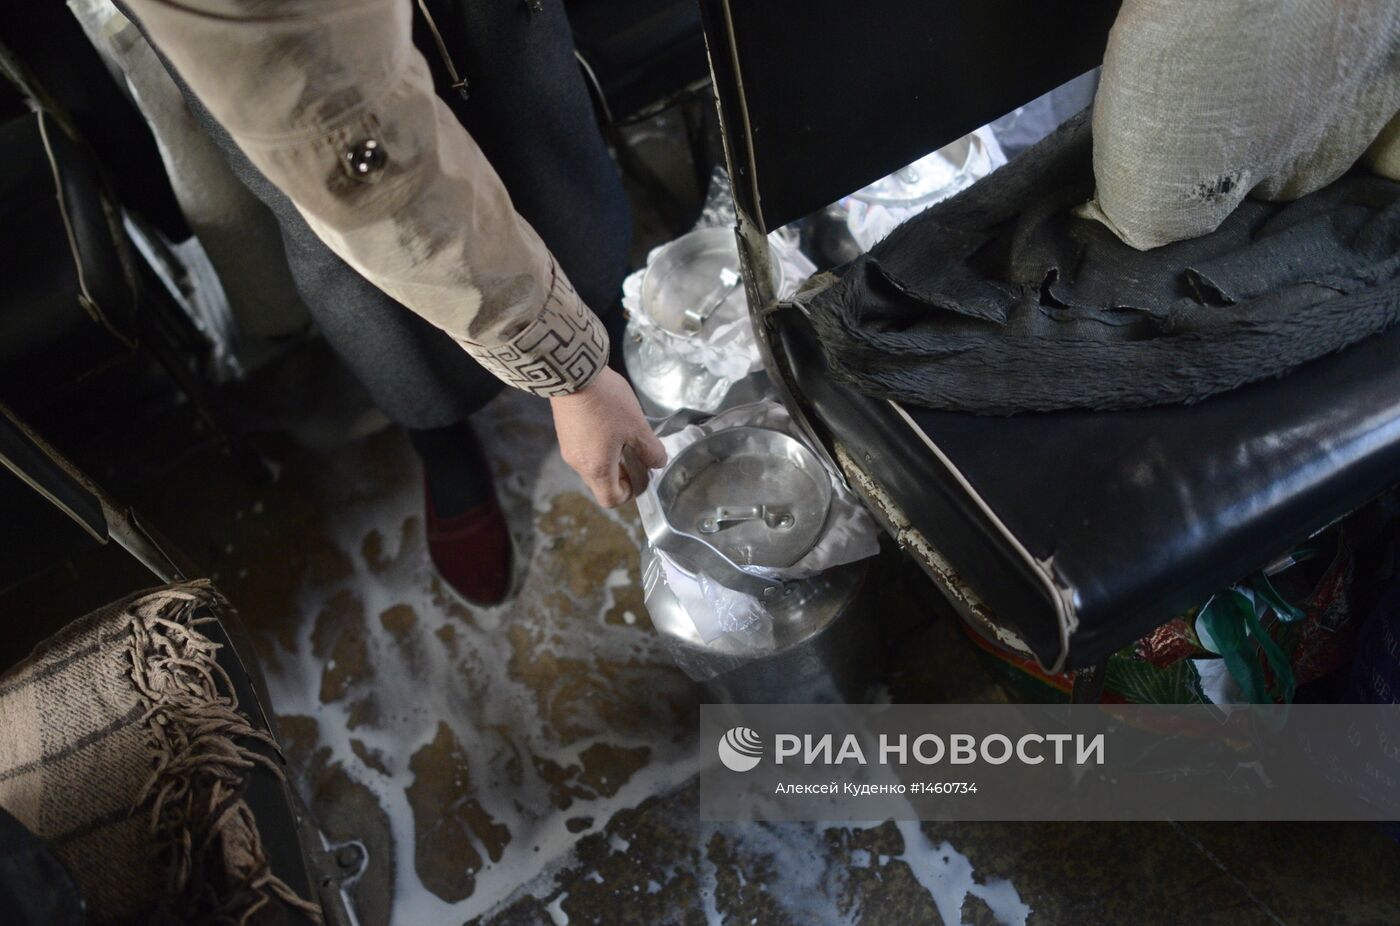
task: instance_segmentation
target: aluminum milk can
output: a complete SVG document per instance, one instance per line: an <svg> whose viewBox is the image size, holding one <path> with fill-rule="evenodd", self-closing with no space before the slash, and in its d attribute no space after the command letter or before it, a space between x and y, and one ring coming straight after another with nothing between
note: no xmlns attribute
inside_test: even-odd
<svg viewBox="0 0 1400 926"><path fill-rule="evenodd" d="M623 347L624 361L631 381L648 416L661 419L685 408L708 413L757 398L763 391L763 378L749 326L747 301L739 271L740 263L733 231L729 228L707 228L693 231L660 248L649 261L641 280L640 308L628 324ZM782 287L784 273L778 262L774 262L774 289Z"/></svg>
<svg viewBox="0 0 1400 926"><path fill-rule="evenodd" d="M806 579L784 580L781 572L799 561L823 536L833 495L832 482L821 461L802 442L781 430L742 426L709 433L679 452L657 479L656 490L637 500L649 543L641 556L645 601L653 623L686 673L705 684L716 699L738 702L827 702L865 699L878 673L879 646L868 620L866 585L868 560L832 568Z"/></svg>

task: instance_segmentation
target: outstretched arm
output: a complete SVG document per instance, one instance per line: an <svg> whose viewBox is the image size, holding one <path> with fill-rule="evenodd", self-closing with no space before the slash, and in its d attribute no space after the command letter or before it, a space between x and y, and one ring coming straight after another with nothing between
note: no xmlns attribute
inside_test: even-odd
<svg viewBox="0 0 1400 926"><path fill-rule="evenodd" d="M619 504L632 494L616 470L625 446L642 462L655 465L665 458L624 381L606 369L608 336L600 321L583 303L539 236L515 210L496 172L434 91L426 63L411 41L411 3L406 0L127 0L155 43L254 164L291 199L316 234L347 263L393 298L448 333L482 365L509 385L552 399L563 451L603 504Z"/></svg>

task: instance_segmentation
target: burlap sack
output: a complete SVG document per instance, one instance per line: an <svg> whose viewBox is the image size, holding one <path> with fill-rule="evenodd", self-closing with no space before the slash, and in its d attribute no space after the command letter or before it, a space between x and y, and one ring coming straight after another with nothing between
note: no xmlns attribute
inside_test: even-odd
<svg viewBox="0 0 1400 926"><path fill-rule="evenodd" d="M1126 0L1111 32L1093 115L1096 196L1080 213L1106 223L1125 243L1143 250L1212 232L1247 194L1271 200L1293 200L1329 184L1356 163L1400 109L1400 2L1382 0ZM1371 167L1400 180L1400 153L1391 134L1367 159Z"/></svg>

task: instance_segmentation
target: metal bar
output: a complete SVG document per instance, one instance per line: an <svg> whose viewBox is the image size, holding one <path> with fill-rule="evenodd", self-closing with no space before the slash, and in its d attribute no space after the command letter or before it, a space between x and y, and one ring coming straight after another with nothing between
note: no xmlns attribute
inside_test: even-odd
<svg viewBox="0 0 1400 926"><path fill-rule="evenodd" d="M16 453L0 453L0 462L101 543L113 540L165 583L176 582L195 574L185 558L155 532L143 525L132 511L119 503L94 483L64 456L35 433L4 406L0 406L0 422L12 428L36 452L22 457ZM97 511L80 513L64 501L57 489L66 486L97 503Z"/></svg>

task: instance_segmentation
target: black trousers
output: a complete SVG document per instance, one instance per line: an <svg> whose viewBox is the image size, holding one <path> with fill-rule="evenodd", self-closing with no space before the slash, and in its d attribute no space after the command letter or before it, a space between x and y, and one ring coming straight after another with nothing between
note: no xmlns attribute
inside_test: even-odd
<svg viewBox="0 0 1400 926"><path fill-rule="evenodd" d="M574 55L572 34L561 0L430 0L430 8L457 70L471 85L468 100L452 90L440 55L416 10L415 40L432 69L439 93L482 149L502 179L516 207L542 237L586 303L605 320L616 349L621 345L620 290L630 251L631 215L619 176L597 125L592 102ZM166 62L198 122L221 150L238 178L272 210L279 224L296 288L327 340L389 417L409 429L440 428L463 421L505 388L445 334L367 282L317 238L288 199L257 170Z"/></svg>

